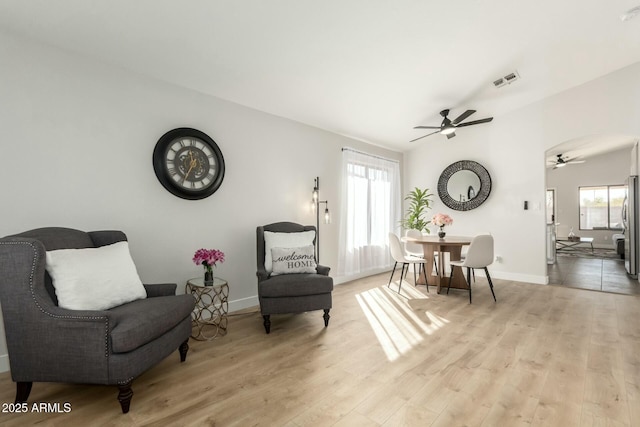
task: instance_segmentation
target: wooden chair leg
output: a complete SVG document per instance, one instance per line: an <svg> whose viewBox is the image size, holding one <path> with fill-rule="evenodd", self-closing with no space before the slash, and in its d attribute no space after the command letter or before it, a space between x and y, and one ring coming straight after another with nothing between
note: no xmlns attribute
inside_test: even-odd
<svg viewBox="0 0 640 427"><path fill-rule="evenodd" d="M180 358L181 362L184 362L186 359L187 354L189 347L188 343L188 339L181 344L179 348Z"/></svg>
<svg viewBox="0 0 640 427"><path fill-rule="evenodd" d="M484 270L489 283L490 287L494 300L494 302L497 302L496 296L495 295L491 278L488 270L486 266L484 269Z"/></svg>
<svg viewBox="0 0 640 427"><path fill-rule="evenodd" d="M263 315L264 322L263 323L266 333L269 334L270 332L270 328L271 324L270 319L270 315Z"/></svg>
<svg viewBox="0 0 640 427"><path fill-rule="evenodd" d="M392 281L393 276L395 272L395 270L397 266L397 260L394 264L393 270L392 271L391 276L389 280L388 286L389 288Z"/></svg>
<svg viewBox="0 0 640 427"><path fill-rule="evenodd" d="M133 394L131 386L133 381L128 381L127 383L118 385L119 392L118 397L118 401L120 402L123 414L129 413L130 404Z"/></svg>
<svg viewBox="0 0 640 427"><path fill-rule="evenodd" d="M330 317L329 313L330 309L324 309L324 315L323 315L325 327L328 327L328 325Z"/></svg>
<svg viewBox="0 0 640 427"><path fill-rule="evenodd" d="M32 382L16 382L16 394L15 403L23 403L27 402L30 392L32 388Z"/></svg>

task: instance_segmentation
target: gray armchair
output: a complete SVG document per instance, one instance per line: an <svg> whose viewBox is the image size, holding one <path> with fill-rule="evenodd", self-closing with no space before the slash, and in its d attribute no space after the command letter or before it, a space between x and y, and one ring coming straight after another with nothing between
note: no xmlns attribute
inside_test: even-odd
<svg viewBox="0 0 640 427"><path fill-rule="evenodd" d="M330 316L329 312L332 306L333 279L328 276L330 268L325 266L317 265L317 273L300 273L296 274L272 275L265 269L265 243L264 232L289 233L316 230L314 226L306 226L289 222L280 222L257 227L257 265L258 293L261 313L263 317L265 330L268 335L271 327L270 315L277 314L299 313L318 310L324 310L324 323L327 328Z"/></svg>
<svg viewBox="0 0 640 427"><path fill-rule="evenodd" d="M43 228L0 239L0 293L12 378L17 387L16 403L27 402L33 382L54 382L117 385L119 389L118 399L124 414L128 412L133 392L131 386L134 379L179 348L181 361L185 361L191 329L191 313L194 307L194 298L189 295L175 295L176 284L144 285L148 298L134 301L108 310L94 311L69 310L59 307L51 278L45 269L45 255L47 250L98 247L126 240L125 234L119 231L104 231L86 232L64 228Z"/></svg>

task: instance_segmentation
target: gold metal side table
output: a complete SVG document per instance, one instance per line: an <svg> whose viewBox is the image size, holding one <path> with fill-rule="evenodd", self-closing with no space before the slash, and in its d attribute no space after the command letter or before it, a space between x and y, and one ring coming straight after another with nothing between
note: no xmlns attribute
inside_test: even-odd
<svg viewBox="0 0 640 427"><path fill-rule="evenodd" d="M220 336L226 335L227 331L228 296L229 290L227 281L216 277L215 276L213 285L205 286L203 277L201 277L188 280L185 287L185 293L189 293L194 296L196 303L194 311L192 314L192 332L191 337L197 340L212 340Z"/></svg>

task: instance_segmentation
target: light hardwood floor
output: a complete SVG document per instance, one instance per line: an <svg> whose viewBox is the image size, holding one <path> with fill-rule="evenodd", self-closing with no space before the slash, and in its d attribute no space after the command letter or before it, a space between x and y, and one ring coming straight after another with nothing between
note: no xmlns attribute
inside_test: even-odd
<svg viewBox="0 0 640 427"><path fill-rule="evenodd" d="M56 414L0 414L0 424L14 427L34 424L63 426L98 425L333 426L605 426L640 425L640 297L494 280L498 304L494 303L484 278L477 278L472 306L465 291L452 291L450 295L439 295L405 282L402 288L405 298L386 288L387 274L336 286L329 328L323 328L322 311L293 316L273 316L272 334L264 334L261 317L257 312L230 317L228 335L212 342L192 342L186 363L180 364L177 352L133 382L131 413L121 414L114 387L35 383L28 402L71 403L72 412ZM0 374L0 402L13 402L15 389L8 373Z"/></svg>

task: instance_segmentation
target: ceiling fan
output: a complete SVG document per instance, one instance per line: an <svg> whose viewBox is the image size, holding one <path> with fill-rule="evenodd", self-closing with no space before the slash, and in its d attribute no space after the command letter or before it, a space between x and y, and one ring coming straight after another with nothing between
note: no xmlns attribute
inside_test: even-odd
<svg viewBox="0 0 640 427"><path fill-rule="evenodd" d="M413 142L436 133L440 133L447 136L448 139L452 138L456 136L455 131L458 128L489 122L493 121L493 117L462 123L467 118L477 111L475 110L467 110L455 119L452 121L447 117L449 113L450 109L445 109L440 112L440 115L444 118L440 126L417 126L413 129L437 129L436 131L412 140L409 142Z"/></svg>
<svg viewBox="0 0 640 427"><path fill-rule="evenodd" d="M574 158L563 157L563 154L557 154L557 158L555 161L551 160L549 161L550 165L553 165L553 169L560 168L558 167L563 167L569 164L576 164L583 163L586 161L584 160L578 160Z"/></svg>

